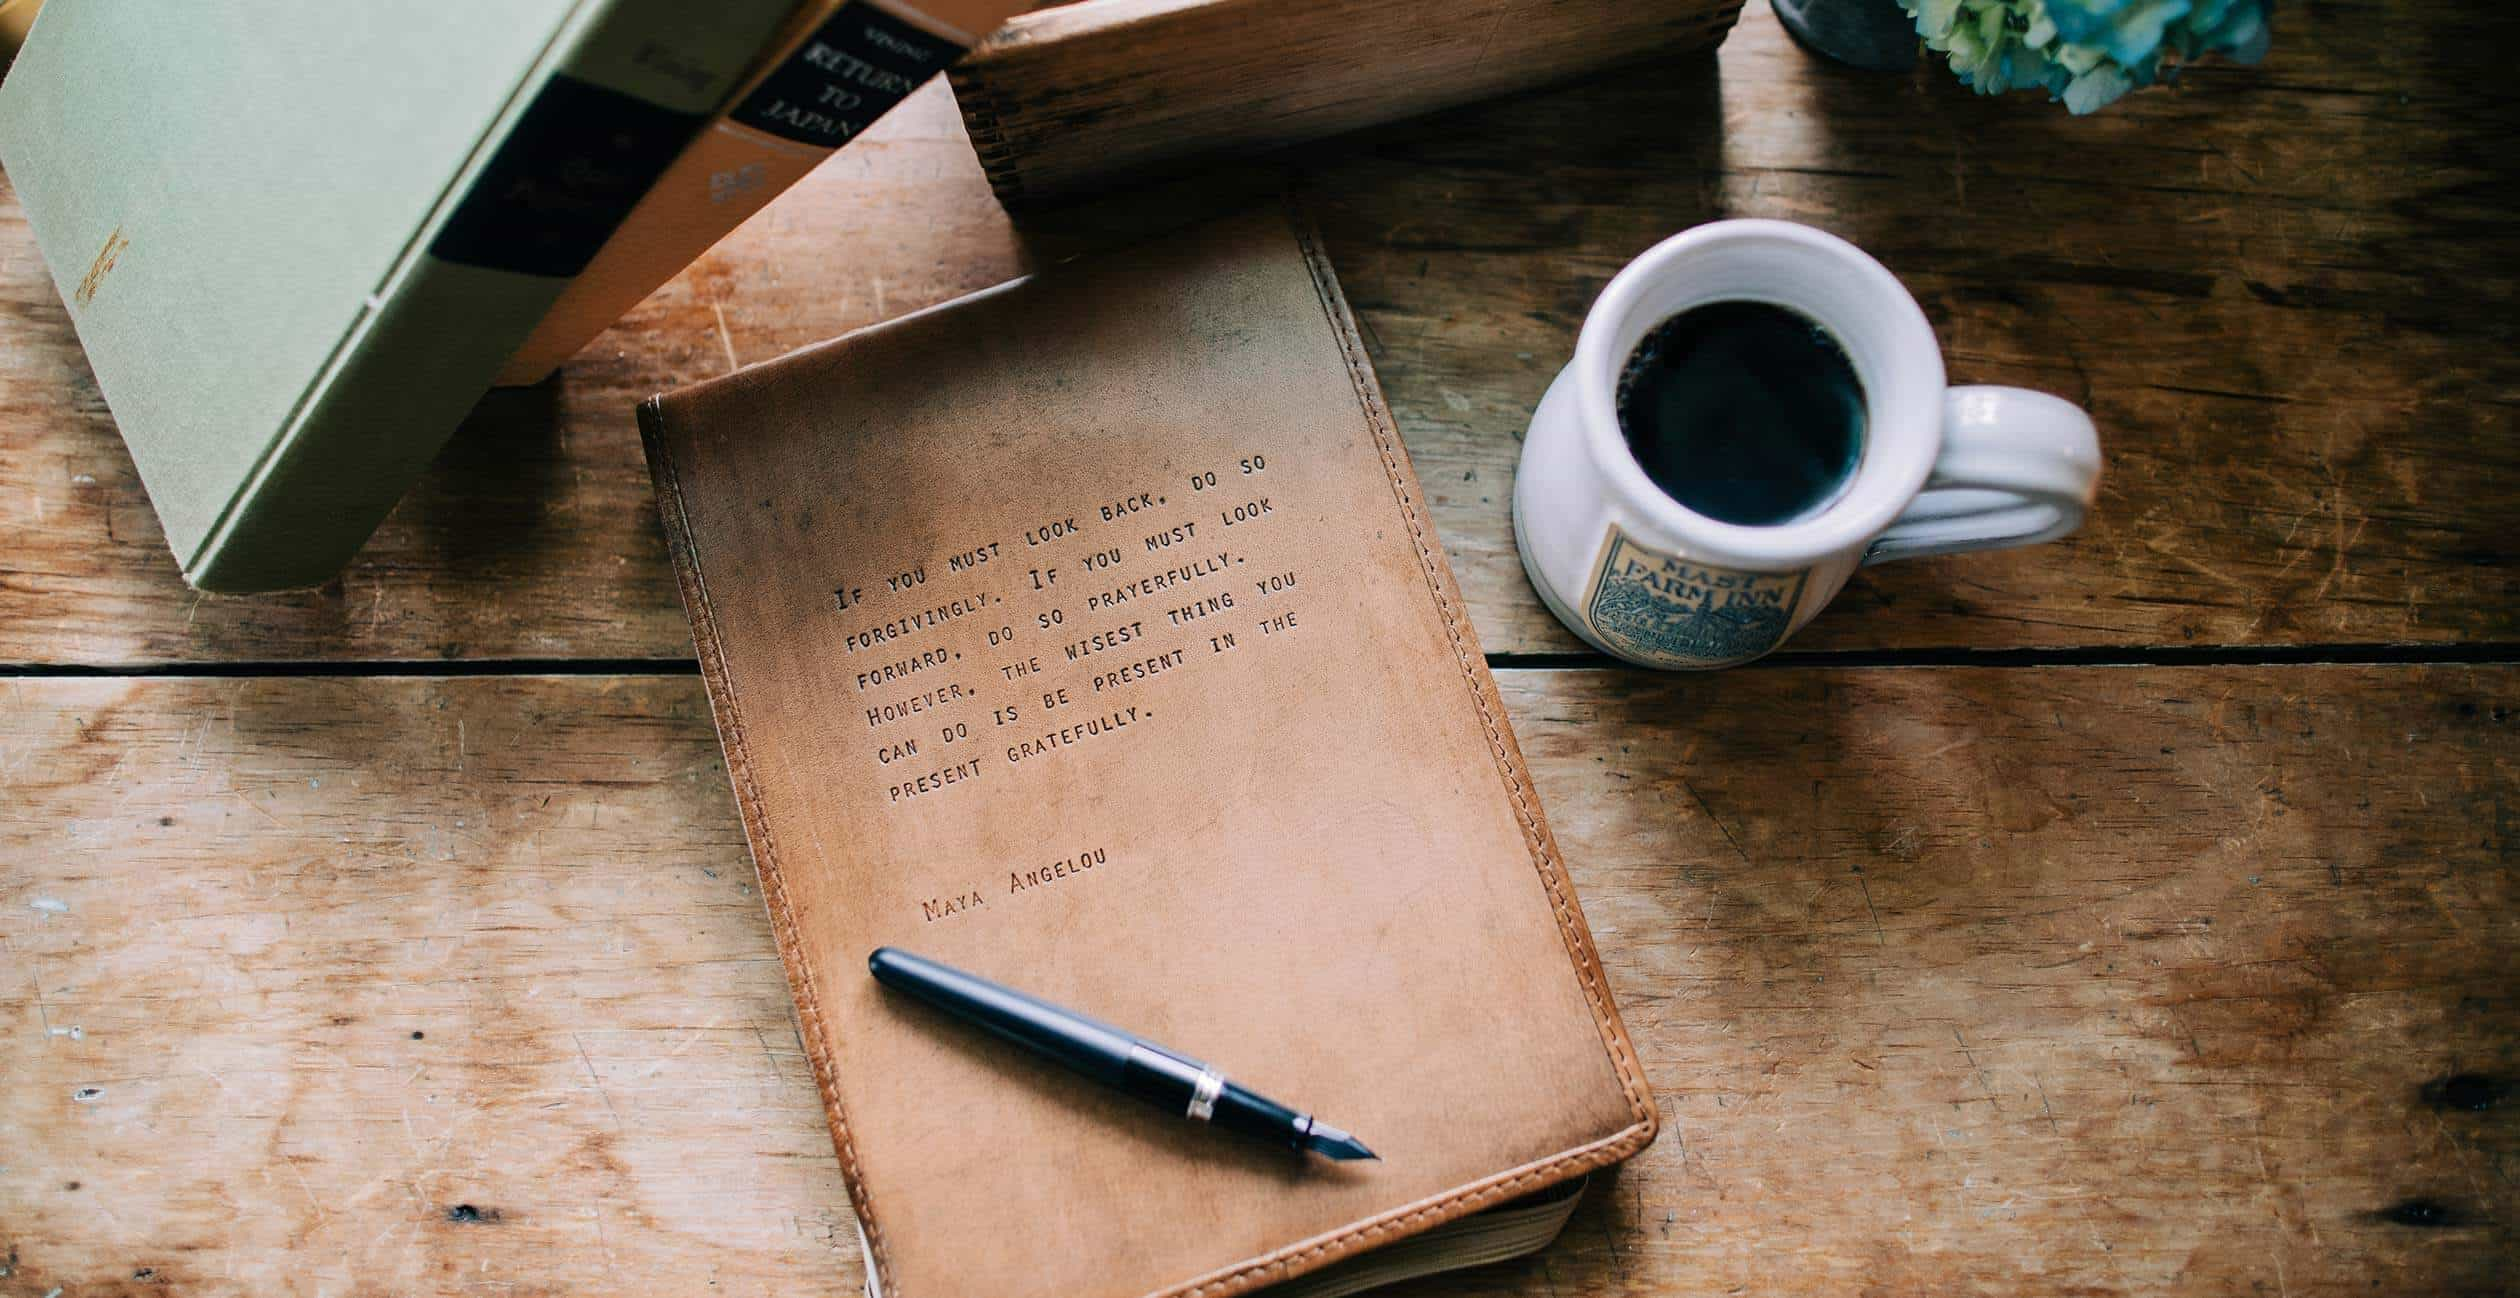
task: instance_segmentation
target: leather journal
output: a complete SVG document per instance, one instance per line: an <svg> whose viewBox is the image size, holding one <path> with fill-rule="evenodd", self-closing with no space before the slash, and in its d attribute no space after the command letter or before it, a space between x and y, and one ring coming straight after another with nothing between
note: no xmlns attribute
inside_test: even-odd
<svg viewBox="0 0 2520 1298"><path fill-rule="evenodd" d="M1657 1115L1410 467L1330 268L1302 223L1270 210L1081 260L647 402L639 415L715 718L876 1285L891 1298L1223 1296L1302 1276L1623 1160L1654 1138ZM887 944L945 961L1196 1055L1243 1084L1354 1131L1381 1161L1334 1164L1239 1138L1100 1089L876 985L865 961Z"/></svg>

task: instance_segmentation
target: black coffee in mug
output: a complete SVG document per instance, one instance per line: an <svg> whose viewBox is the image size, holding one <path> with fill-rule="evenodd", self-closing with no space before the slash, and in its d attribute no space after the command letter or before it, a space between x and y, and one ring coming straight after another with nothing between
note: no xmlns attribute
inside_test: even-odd
<svg viewBox="0 0 2520 1298"><path fill-rule="evenodd" d="M1691 511L1727 523L1765 526L1790 522L1831 502L1848 482L1861 458L1866 430L1866 398L1856 371L1840 344L1820 324L1791 309L1766 302L1739 300L1705 303L1664 321L1645 336L1627 361L1617 384L1616 415L1627 443L1639 464L1662 491Z"/></svg>

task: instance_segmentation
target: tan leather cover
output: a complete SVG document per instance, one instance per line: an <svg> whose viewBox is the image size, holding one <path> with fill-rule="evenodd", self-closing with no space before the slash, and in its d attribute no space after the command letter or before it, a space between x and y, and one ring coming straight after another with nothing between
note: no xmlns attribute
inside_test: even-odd
<svg viewBox="0 0 2520 1298"><path fill-rule="evenodd" d="M722 740L856 1211L887 1298L1220 1295L1260 1286L1627 1157L1652 1140L1658 1120L1413 477L1326 261L1284 213L1266 211L1042 274L647 402L641 422ZM1362 1137L1383 1161L1336 1165L1238 1139L1097 1088L877 987L863 961L885 943L948 961L1141 1033Z"/></svg>

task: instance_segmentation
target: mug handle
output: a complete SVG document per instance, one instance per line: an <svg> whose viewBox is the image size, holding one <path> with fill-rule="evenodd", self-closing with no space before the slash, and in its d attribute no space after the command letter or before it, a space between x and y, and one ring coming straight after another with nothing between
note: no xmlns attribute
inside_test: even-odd
<svg viewBox="0 0 2520 1298"><path fill-rule="evenodd" d="M2019 387L1953 386L1945 394L1943 446L1924 488L1896 522L1870 543L1861 561L1866 565L1884 561L2035 544L2061 538L2079 528L2096 494L2101 468L2097 431L2087 412L2060 397Z"/></svg>

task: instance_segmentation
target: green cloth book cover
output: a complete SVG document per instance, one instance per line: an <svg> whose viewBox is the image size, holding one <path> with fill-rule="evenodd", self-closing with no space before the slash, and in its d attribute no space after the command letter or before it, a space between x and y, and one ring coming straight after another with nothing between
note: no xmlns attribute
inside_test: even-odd
<svg viewBox="0 0 2520 1298"><path fill-rule="evenodd" d="M319 583L343 566L462 420L510 353L727 95L793 6L792 0L434 0L426 4L341 4L320 0L154 5L115 0L49 0L0 90L0 157L188 583L210 591L253 591Z"/></svg>

